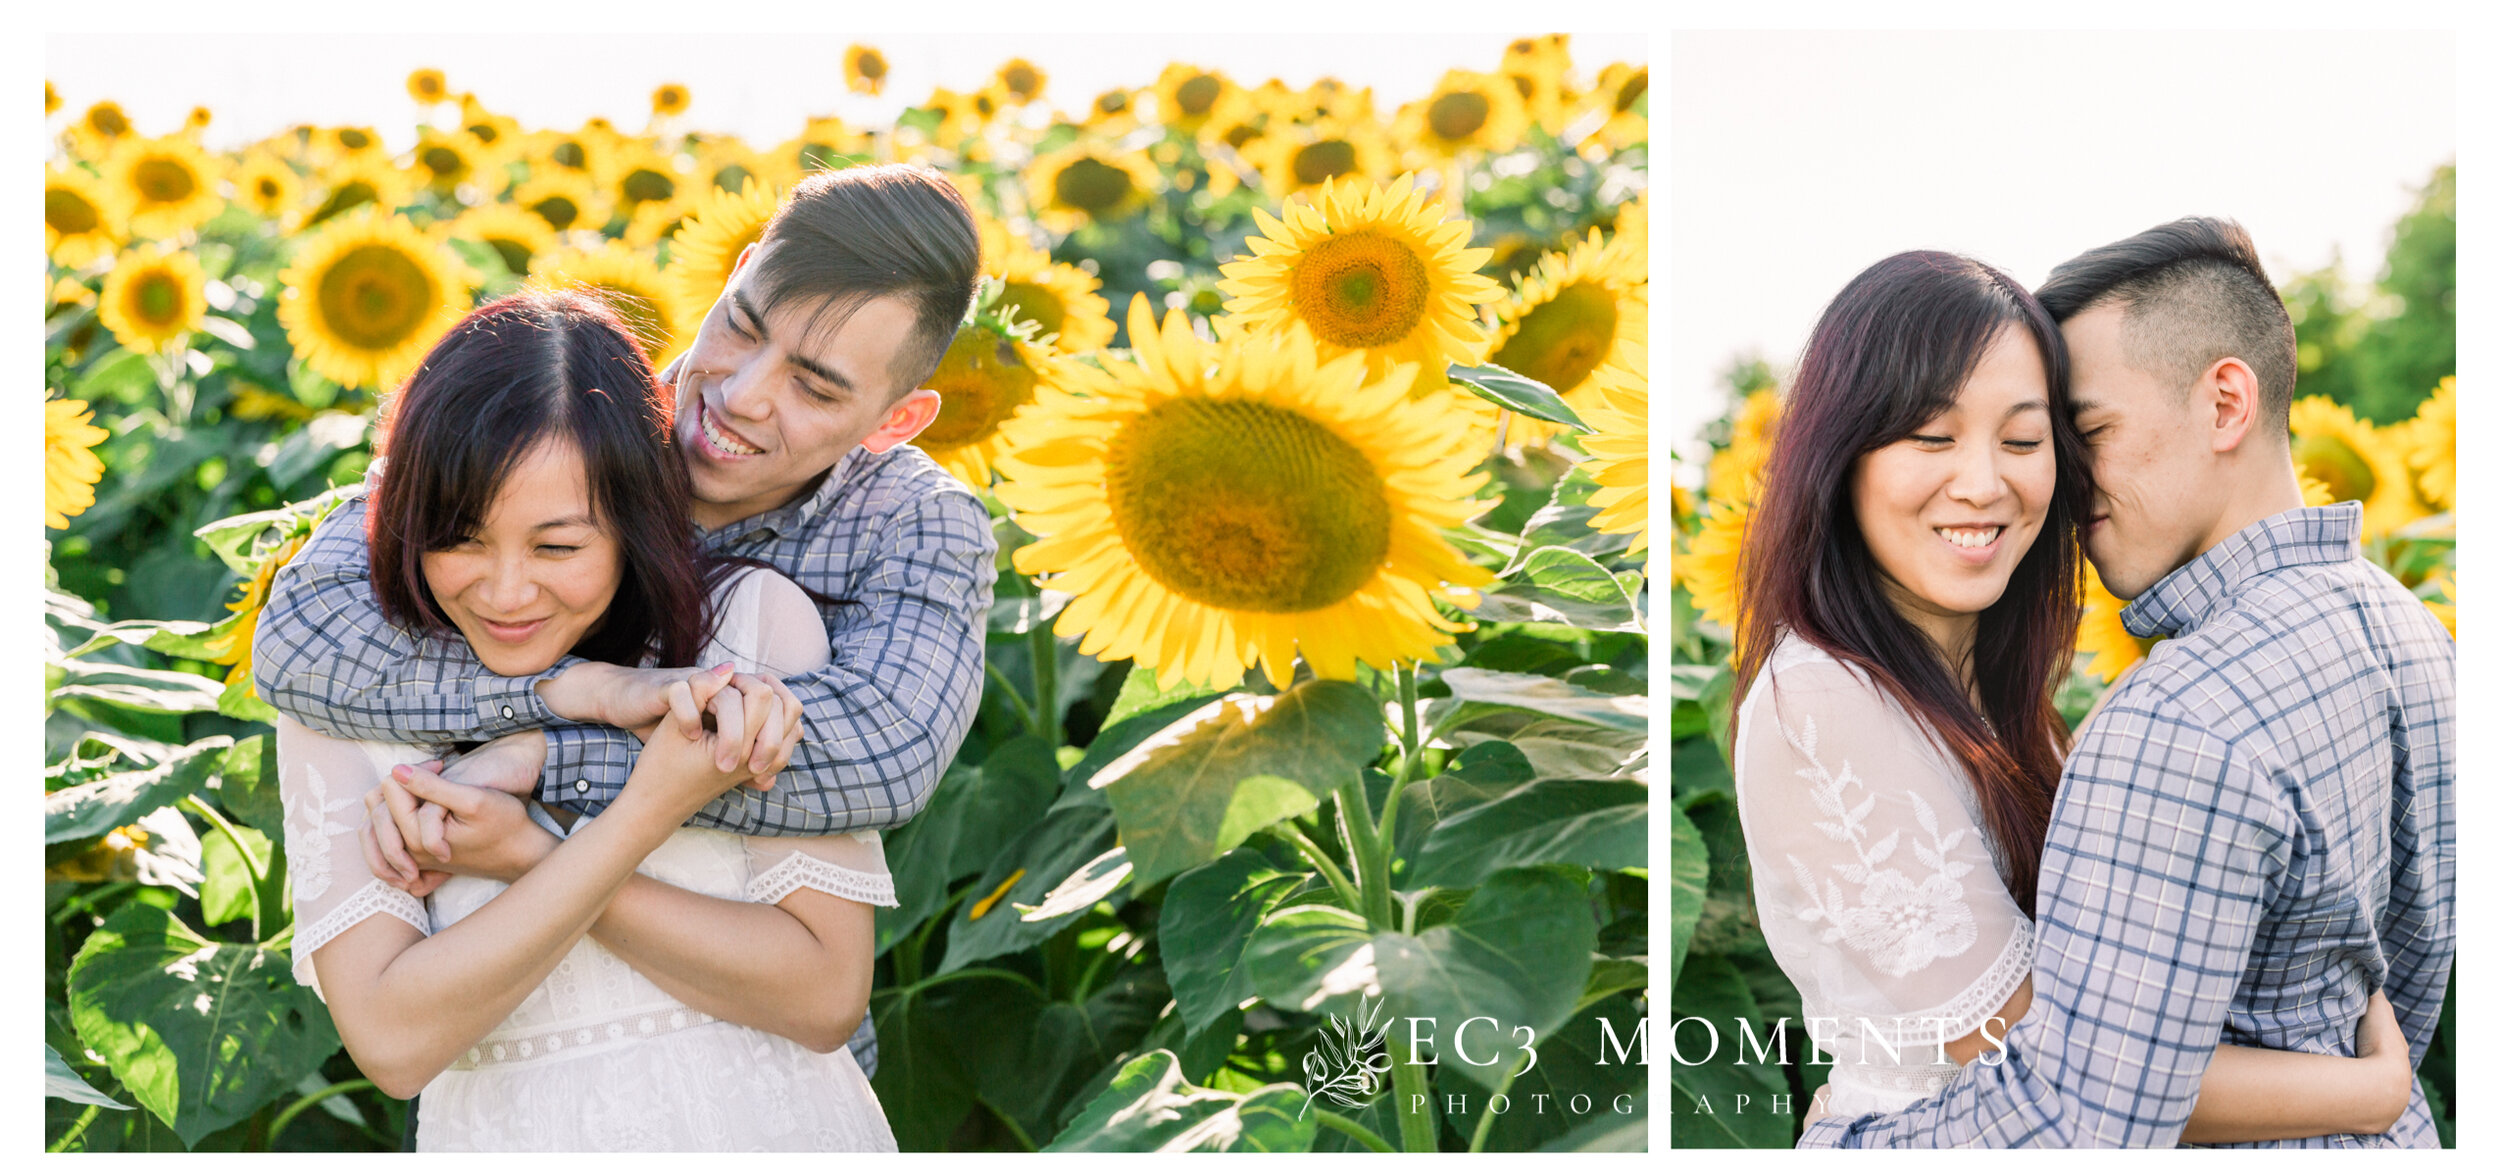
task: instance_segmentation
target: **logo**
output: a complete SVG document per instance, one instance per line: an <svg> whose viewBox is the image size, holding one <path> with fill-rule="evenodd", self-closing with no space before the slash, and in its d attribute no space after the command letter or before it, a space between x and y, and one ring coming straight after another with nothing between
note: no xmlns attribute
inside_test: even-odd
<svg viewBox="0 0 2500 1176"><path fill-rule="evenodd" d="M1313 1099L1324 1097L1344 1107L1359 1108L1375 1100L1386 1089L1386 1075L1393 1065L1385 1044L1386 1021L1380 1004L1366 1000L1360 1007L1358 1020L1352 1022L1331 1013L1328 1028L1320 1034L1318 1044L1302 1058L1308 1095L1297 1119L1307 1112Z"/></svg>

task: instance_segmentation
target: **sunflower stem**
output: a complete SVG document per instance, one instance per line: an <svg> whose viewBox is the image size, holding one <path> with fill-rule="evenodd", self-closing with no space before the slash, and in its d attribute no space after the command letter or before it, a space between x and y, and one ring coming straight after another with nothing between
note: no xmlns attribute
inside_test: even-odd
<svg viewBox="0 0 2500 1176"><path fill-rule="evenodd" d="M1362 779L1358 776L1338 788L1339 815L1345 840L1352 852L1362 883L1362 911L1374 930L1392 927L1386 856L1379 842L1379 833L1374 823Z"/></svg>
<svg viewBox="0 0 2500 1176"><path fill-rule="evenodd" d="M1384 810L1379 821L1379 842L1385 855L1395 853L1394 838L1402 793L1413 778L1415 767L1422 754L1422 741L1418 718L1417 686L1413 665L1400 663L1396 671L1402 712L1403 726L1400 734L1401 758L1384 801Z"/></svg>
<svg viewBox="0 0 2500 1176"><path fill-rule="evenodd" d="M1438 1126L1431 1103L1432 1091L1430 1079L1423 1066L1412 1059L1410 1042L1410 1057L1404 1061L1396 1061L1392 1050L1392 1082L1403 1150L1407 1152L1436 1152L1438 1148Z"/></svg>
<svg viewBox="0 0 2500 1176"><path fill-rule="evenodd" d="M1332 886L1349 909L1356 909L1362 902L1360 893L1352 884L1337 863L1319 846L1289 820L1277 823L1275 831L1287 840Z"/></svg>
<svg viewBox="0 0 2500 1176"><path fill-rule="evenodd" d="M1319 1124L1335 1130L1347 1136L1368 1150L1378 1153L1394 1153L1396 1149L1378 1135L1359 1123L1345 1117L1323 1110L1314 1111L1314 1117Z"/></svg>
<svg viewBox="0 0 2500 1176"><path fill-rule="evenodd" d="M1034 686L1034 704L1031 716L1033 732L1045 736L1054 746L1060 741L1057 704L1057 639L1049 624L1036 624L1030 631Z"/></svg>
<svg viewBox="0 0 2500 1176"><path fill-rule="evenodd" d="M1012 683L994 662L988 662L985 658L985 670L988 678L996 684L1014 710L1021 725L1031 730L1035 727L1032 710Z"/></svg>

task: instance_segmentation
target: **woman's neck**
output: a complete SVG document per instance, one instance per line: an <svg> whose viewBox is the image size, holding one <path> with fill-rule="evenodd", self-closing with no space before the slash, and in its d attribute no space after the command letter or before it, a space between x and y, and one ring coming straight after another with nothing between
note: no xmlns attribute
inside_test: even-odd
<svg viewBox="0 0 2500 1176"><path fill-rule="evenodd" d="M1928 639L1949 671L1971 697L1975 706L1978 702L1974 656L1977 622L1976 614L1944 612L1907 592L1887 577L1883 586L1890 603L1900 616Z"/></svg>

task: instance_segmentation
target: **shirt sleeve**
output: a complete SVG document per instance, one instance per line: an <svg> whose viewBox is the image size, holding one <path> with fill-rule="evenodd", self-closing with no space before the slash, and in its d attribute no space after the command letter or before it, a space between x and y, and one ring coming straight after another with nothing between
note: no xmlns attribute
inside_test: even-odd
<svg viewBox="0 0 2500 1176"><path fill-rule="evenodd" d="M1850 667L1818 654L1765 675L1742 715L1738 791L1765 937L1813 1007L1867 1028L1910 1065L1939 1059L1941 1044L1973 1033L2017 991L2030 969L2032 929L2000 878L1961 776L1920 726Z"/></svg>
<svg viewBox="0 0 2500 1176"><path fill-rule="evenodd" d="M2398 703L2392 727L2396 768L2391 788L2390 887L2387 903L2388 923L2380 932L2387 965L2386 989L2409 1046L2414 1067L2419 1068L2435 1035L2454 959L2455 941L2454 801L2456 684L2453 642L2435 626L2411 617L2422 634L2392 666Z"/></svg>
<svg viewBox="0 0 2500 1176"><path fill-rule="evenodd" d="M422 760L422 749L352 742L323 735L282 714L274 723L283 817L283 844L296 922L291 955L294 979L322 995L312 956L316 950L367 919L379 916L399 919L424 934L431 934L430 915L422 901L372 876L358 841L365 818L362 800L393 764Z"/></svg>
<svg viewBox="0 0 2500 1176"><path fill-rule="evenodd" d="M749 837L746 841L750 878L745 896L751 902L776 903L803 888L873 906L900 906L877 832L865 830L822 837Z"/></svg>
<svg viewBox="0 0 2500 1176"><path fill-rule="evenodd" d="M1800 1147L2092 1146L2169 1147L2178 1143L2248 961L2259 923L2289 865L2289 812L2269 780L2238 748L2195 724L2154 680L2135 680L2087 727L2069 761L2042 863L2032 1009L2009 1033L2004 1056L1967 1065L1944 1091L1894 1114L1819 1120L1804 1133Z"/></svg>

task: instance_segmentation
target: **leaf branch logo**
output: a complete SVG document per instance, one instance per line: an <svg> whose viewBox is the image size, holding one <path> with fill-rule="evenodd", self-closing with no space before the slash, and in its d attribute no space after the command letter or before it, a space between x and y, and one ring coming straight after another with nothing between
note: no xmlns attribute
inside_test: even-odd
<svg viewBox="0 0 2500 1176"><path fill-rule="evenodd" d="M1392 1066L1385 1043L1385 1018L1381 1004L1367 1000L1360 1005L1358 1020L1352 1022L1331 1013L1328 1028L1320 1034L1318 1044L1302 1058L1308 1094L1297 1119L1307 1112L1313 1099L1324 1097L1344 1107L1359 1108L1375 1100L1387 1087L1385 1076Z"/></svg>

